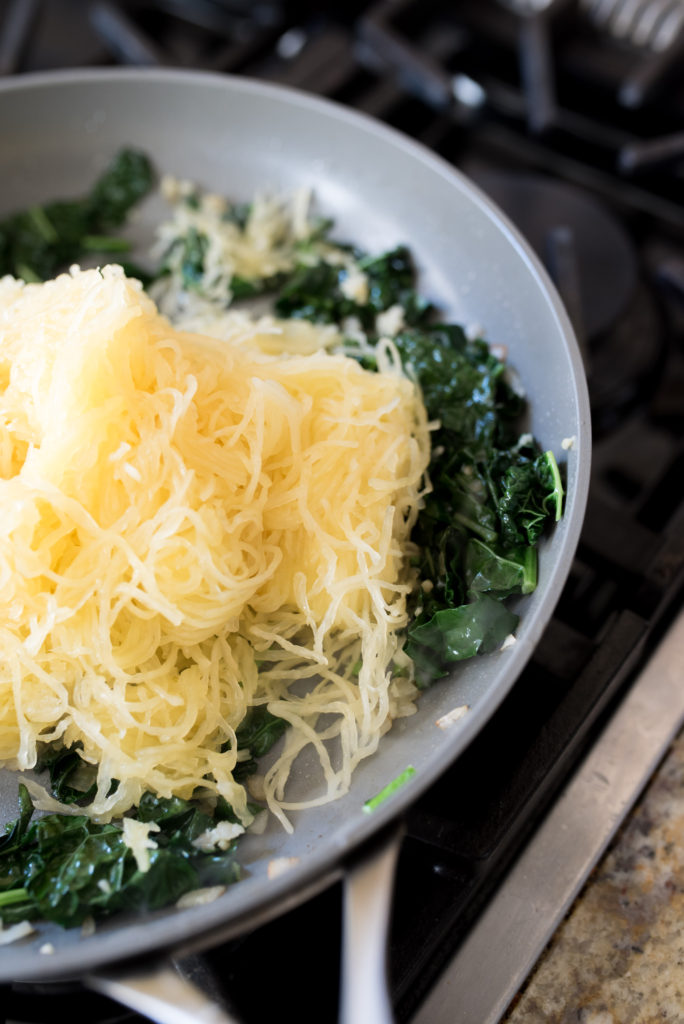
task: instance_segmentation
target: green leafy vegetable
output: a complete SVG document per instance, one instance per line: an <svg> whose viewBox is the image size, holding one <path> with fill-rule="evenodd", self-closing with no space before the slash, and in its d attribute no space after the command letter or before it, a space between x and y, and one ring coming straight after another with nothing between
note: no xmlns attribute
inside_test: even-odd
<svg viewBox="0 0 684 1024"><path fill-rule="evenodd" d="M307 319L315 322L340 323L348 317L356 317L364 329L374 332L376 315L399 303L404 309L404 320L410 324L423 322L431 306L417 295L414 285L415 271L409 250L403 245L379 257L359 256L357 264L367 279L368 295L365 301L350 298L344 291L344 283L349 273L348 268L322 260L311 265L306 263L299 264L279 291L275 301L275 312L282 317Z"/></svg>
<svg viewBox="0 0 684 1024"><path fill-rule="evenodd" d="M78 926L89 915L104 916L123 910L156 909L174 902L184 893L201 886L232 883L241 876L235 857L235 841L225 851L219 849L203 852L193 845L193 841L216 821L190 802L176 798L167 801L147 795L140 804L138 820L156 823L160 829L150 834L157 847L149 850L149 869L141 872L131 849L124 842L123 828L116 824L98 824L86 816L51 814L32 821L32 806L26 787L19 785L20 816L10 826L0 850L0 916L5 925L24 920L46 919L67 927ZM228 817L225 808L217 817Z"/></svg>
<svg viewBox="0 0 684 1024"><path fill-rule="evenodd" d="M454 662L466 659L495 650L506 636L517 627L518 617L507 609L502 602L487 594L481 594L475 600L457 607L441 609L434 613L428 621L415 624L409 631L409 641L406 646L407 653L422 665L431 665L439 675L445 674L446 666Z"/></svg>
<svg viewBox="0 0 684 1024"><path fill-rule="evenodd" d="M243 231L246 226L252 211L252 203L235 203L230 206L223 215L223 219L228 222L233 223L238 226ZM195 207L200 204L195 196Z"/></svg>
<svg viewBox="0 0 684 1024"><path fill-rule="evenodd" d="M549 519L559 520L562 511L563 489L557 464L551 451L542 453L534 441L526 439L524 443L505 451L493 452L488 469L488 481L493 498L496 503L502 536L506 544L536 543Z"/></svg>
<svg viewBox="0 0 684 1024"><path fill-rule="evenodd" d="M204 271L204 259L209 243L208 238L191 226L186 235L175 243L169 255L173 255L173 249L177 247L180 251L180 269L183 286L189 290L197 289L201 283Z"/></svg>
<svg viewBox="0 0 684 1024"><path fill-rule="evenodd" d="M257 706L249 709L236 731L238 749L249 751L250 757L237 763L233 773L235 780L241 782L257 770L257 760L265 755L280 738L288 727L287 721L272 714L263 706Z"/></svg>
<svg viewBox="0 0 684 1024"><path fill-rule="evenodd" d="M54 201L16 213L0 221L0 275L10 274L28 281L39 281L48 279L89 253L110 253L127 251L128 243L111 235L111 231L121 226L132 207L147 194L153 183L152 165L145 155L134 150L124 149L118 153L88 195L83 199Z"/></svg>
<svg viewBox="0 0 684 1024"><path fill-rule="evenodd" d="M239 822L232 807L221 797L211 810L195 801L144 794L135 813L138 820L160 826L150 835L157 848L149 851L150 870L141 872L118 824L99 825L84 815L49 814L31 823L34 808L26 787L19 784L19 815L0 839L0 920L7 925L22 920L46 919L70 928L79 924L88 916L104 916L126 909L156 909L176 901L183 893L199 887L233 883L241 876L235 856L236 840L225 850L200 851L192 842L221 821ZM56 798L67 804L91 800L95 786L84 787L90 772L76 749L54 748L44 750L38 768L49 772L51 789ZM249 759L239 762L235 777L242 780L257 769L257 759L267 753L288 726L261 706L250 710L237 731L238 747L249 752ZM261 811L260 805L248 804L252 814Z"/></svg>
<svg viewBox="0 0 684 1024"><path fill-rule="evenodd" d="M483 454L504 439L511 439L511 424L517 422L524 408L524 401L510 386L505 376L506 365L494 356L482 339L468 340L460 325L436 324L399 333L396 341L404 362L412 368L420 383L425 404L430 416L439 419L451 443L470 450L473 455Z"/></svg>
<svg viewBox="0 0 684 1024"><path fill-rule="evenodd" d="M499 554L476 537L468 539L465 554L465 577L469 593L480 593L489 592L501 597L507 597L514 593L529 594L537 587L537 561L535 548L530 546L507 550L506 554Z"/></svg>
<svg viewBox="0 0 684 1024"><path fill-rule="evenodd" d="M86 202L89 217L102 229L112 229L122 225L132 207L148 193L153 183L153 174L151 162L145 154L127 148L120 151L94 186Z"/></svg>
<svg viewBox="0 0 684 1024"><path fill-rule="evenodd" d="M85 802L92 799L96 791L95 768L86 764L79 754L79 745L69 748L49 746L42 753L37 765L37 771L48 771L51 791L57 800L66 804ZM74 786L74 782L80 780L82 784L89 775L88 785Z"/></svg>
<svg viewBox="0 0 684 1024"><path fill-rule="evenodd" d="M433 487L412 537L420 545L419 576L425 586L416 603L416 615L409 628L406 650L413 660L418 684L423 687L446 675L454 662L496 649L517 626L518 618L500 602L513 594L528 594L537 584L537 554L535 546L548 521L561 515L563 494L560 472L551 452L542 453L534 439L518 435L518 424L526 403L507 382L505 366L481 339L469 340L460 325L431 323L400 332L395 341L405 364L417 377L429 416L442 424L433 437L433 459L429 470Z"/></svg>
<svg viewBox="0 0 684 1024"><path fill-rule="evenodd" d="M19 817L7 825L5 835L0 838L0 854L10 853L17 849L21 840L27 829L30 820L33 814L33 805L25 785L20 785L18 794L19 810ZM0 870L0 888L5 874L4 865Z"/></svg>
<svg viewBox="0 0 684 1024"><path fill-rule="evenodd" d="M394 249L377 257L365 256L359 259L358 264L367 277L369 289L369 299L367 304L374 313L383 312L396 304L403 307L405 323L412 325L424 322L432 309L431 304L419 295L415 286L416 273L412 256L407 246L399 246Z"/></svg>
<svg viewBox="0 0 684 1024"><path fill-rule="evenodd" d="M276 290L287 277L285 274L278 274L268 277L253 279L247 279L237 275L233 275L230 282L230 289L233 300L237 301L254 298L270 293Z"/></svg>
<svg viewBox="0 0 684 1024"><path fill-rule="evenodd" d="M131 247L131 243L126 239L117 236L97 235L85 235L81 240L82 250L103 253L120 253L129 251Z"/></svg>
<svg viewBox="0 0 684 1024"><path fill-rule="evenodd" d="M278 316L285 318L296 318L328 323L338 322L356 312L357 304L342 293L340 286L345 274L339 267L326 262L319 262L312 266L305 264L298 266L280 291L275 302L275 310Z"/></svg>

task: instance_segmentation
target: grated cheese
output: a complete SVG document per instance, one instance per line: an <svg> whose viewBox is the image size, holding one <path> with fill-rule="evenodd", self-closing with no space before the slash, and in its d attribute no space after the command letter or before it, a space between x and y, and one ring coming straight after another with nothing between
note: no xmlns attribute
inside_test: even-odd
<svg viewBox="0 0 684 1024"><path fill-rule="evenodd" d="M299 245L311 231L308 217L311 195L309 189L300 189L287 196L257 195L250 206L243 226L239 225L229 215L229 203L222 197L201 191L192 183L165 176L161 184L162 195L172 206L172 216L158 226L156 243L151 255L156 260L162 258L168 273L153 284L152 293L161 311L178 322L200 314L213 304L224 308L231 296L231 282L234 275L247 281L292 270L300 258ZM183 284L184 242L189 237L196 238L203 251L200 287L187 290Z"/></svg>
<svg viewBox="0 0 684 1024"><path fill-rule="evenodd" d="M360 304L364 304L368 301L369 293L369 284L367 275L356 266L352 266L342 279L340 285L340 289L343 295L352 300Z"/></svg>
<svg viewBox="0 0 684 1024"><path fill-rule="evenodd" d="M225 893L226 887L222 885L214 886L191 890L180 897L176 902L176 906L181 909L206 905L213 902Z"/></svg>
<svg viewBox="0 0 684 1024"><path fill-rule="evenodd" d="M399 304L395 304L376 316L376 330L382 336L386 336L393 337L401 331L405 325L405 312L403 307Z"/></svg>
<svg viewBox="0 0 684 1024"><path fill-rule="evenodd" d="M32 924L28 921L24 920L16 923L6 928L0 924L0 945L7 945L33 934L35 930Z"/></svg>
<svg viewBox="0 0 684 1024"><path fill-rule="evenodd" d="M123 820L123 840L125 844L133 853L138 870L144 873L148 871L150 866L149 851L157 848L157 843L150 837L150 833L160 831L160 826L155 822L144 822L126 816Z"/></svg>
<svg viewBox="0 0 684 1024"><path fill-rule="evenodd" d="M88 813L104 821L137 805L144 791L188 797L199 787L227 798L246 827L252 820L245 791L231 776L237 759L235 730L251 705L264 705L291 723L280 754L263 779L264 798L287 829L287 810L323 803L345 792L357 762L372 753L393 718L412 713L416 690L409 679L391 682L391 663L402 658L399 636L407 621L406 598L412 588L410 531L418 514L429 456L429 424L413 383L403 375L389 345L378 374L365 372L354 359L329 352L331 332L242 315L222 325L222 339L176 330L147 295L116 266L71 272L42 285L0 280L0 718L0 761L17 769L32 768L42 742L81 743L83 761L98 766L98 786ZM288 801L285 788L294 763L305 749L316 751L321 767L320 791L308 800Z"/></svg>
<svg viewBox="0 0 684 1024"><path fill-rule="evenodd" d="M446 729L453 725L466 715L469 710L469 705L461 705L452 709L436 720L436 725L442 729Z"/></svg>
<svg viewBox="0 0 684 1024"><path fill-rule="evenodd" d="M231 843L245 831L243 826L229 821L221 821L214 828L208 829L202 833L193 840L192 845L199 850L203 852L209 852L216 849L227 850Z"/></svg>
<svg viewBox="0 0 684 1024"><path fill-rule="evenodd" d="M273 858L268 862L267 871L267 877L272 880L281 876L289 871L299 863L299 858L295 856L291 857L285 857Z"/></svg>

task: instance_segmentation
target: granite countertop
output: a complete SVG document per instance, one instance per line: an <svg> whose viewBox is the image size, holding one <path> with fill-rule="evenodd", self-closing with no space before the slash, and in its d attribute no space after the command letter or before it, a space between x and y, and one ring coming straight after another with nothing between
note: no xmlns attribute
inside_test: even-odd
<svg viewBox="0 0 684 1024"><path fill-rule="evenodd" d="M553 937L524 988L504 1019L506 1024L682 1024L684 1020L684 732L674 742L659 769Z"/></svg>

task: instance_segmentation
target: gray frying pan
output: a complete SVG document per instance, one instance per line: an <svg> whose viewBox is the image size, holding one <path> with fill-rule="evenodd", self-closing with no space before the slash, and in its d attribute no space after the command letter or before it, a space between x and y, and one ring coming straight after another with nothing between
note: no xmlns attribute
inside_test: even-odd
<svg viewBox="0 0 684 1024"><path fill-rule="evenodd" d="M403 136L366 117L308 95L242 79L186 71L83 71L22 77L0 83L0 215L35 202L83 193L119 147L129 144L149 152L159 170L195 180L221 194L246 201L257 189L288 190L306 183L314 188L318 210L336 220L336 236L377 252L403 241L410 245L420 268L422 291L459 322L483 324L488 339L504 345L530 399L530 430L567 465L568 495L564 518L541 545L538 589L520 602L521 621L515 645L464 665L421 697L419 714L398 724L384 739L377 755L360 766L349 794L334 804L299 814L291 837L273 825L262 836L248 836L241 848L246 877L212 904L112 920L88 936L47 925L20 942L0 948L0 980L52 980L96 974L126 959L196 949L250 929L340 877L355 851L391 823L464 749L506 696L538 641L563 587L578 539L588 488L590 449L588 398L580 357L566 314L535 255L497 208L451 166ZM410 765L416 769L413 778L370 815L361 805ZM16 775L0 771L0 815L4 821L16 815ZM150 199L131 230L144 246L163 209ZM435 720L461 704L470 710L448 730L437 728ZM289 871L269 880L266 867L272 858L291 858ZM297 788L307 793L306 765L297 770Z"/></svg>

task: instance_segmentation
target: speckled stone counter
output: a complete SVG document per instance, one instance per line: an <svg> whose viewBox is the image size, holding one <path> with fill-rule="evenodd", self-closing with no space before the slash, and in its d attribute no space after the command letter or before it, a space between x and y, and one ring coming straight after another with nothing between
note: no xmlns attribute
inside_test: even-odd
<svg viewBox="0 0 684 1024"><path fill-rule="evenodd" d="M679 736L642 797L553 938L524 989L505 1018L506 1024L679 1024L684 1024L684 733Z"/></svg>

